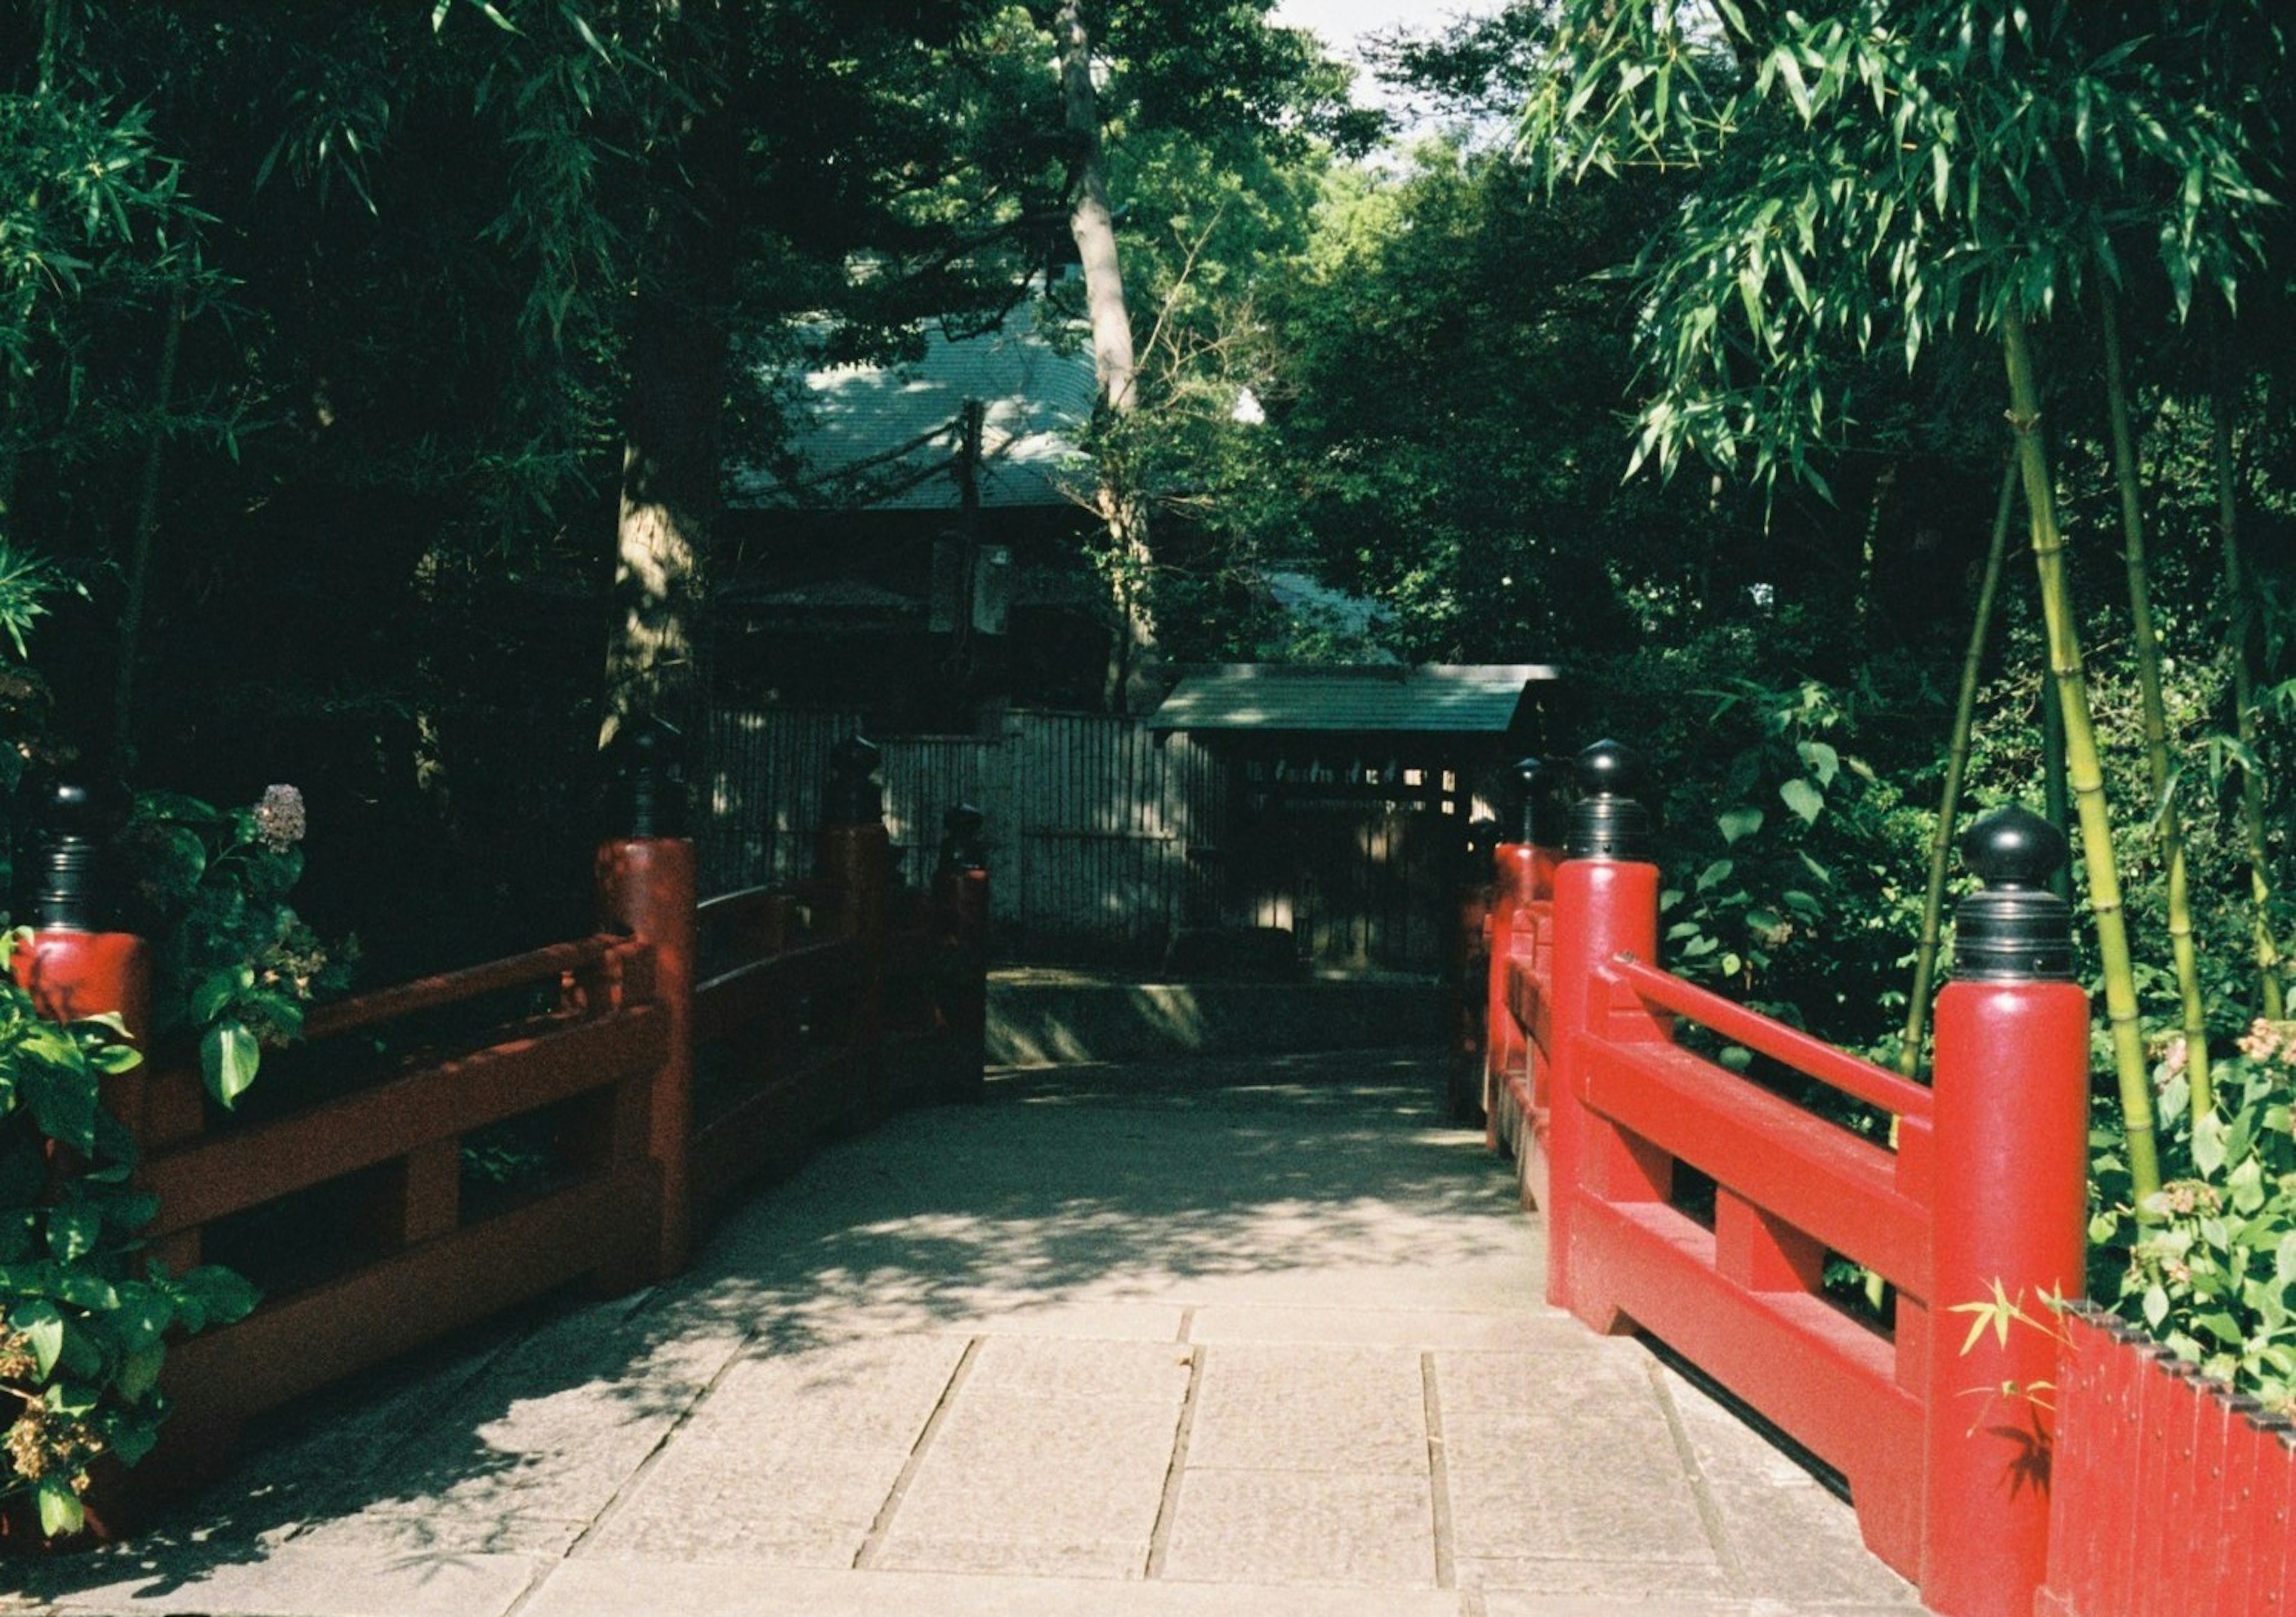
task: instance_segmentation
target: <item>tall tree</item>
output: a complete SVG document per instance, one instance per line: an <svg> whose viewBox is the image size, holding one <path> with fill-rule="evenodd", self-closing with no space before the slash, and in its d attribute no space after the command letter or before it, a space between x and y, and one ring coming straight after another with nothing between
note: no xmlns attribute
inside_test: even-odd
<svg viewBox="0 0 2296 1617"><path fill-rule="evenodd" d="M1063 0L1054 18L1064 122L1072 144L1070 229L1080 259L1100 410L1119 425L1138 404L1131 312L1125 291L1111 205L1097 94L1094 83L1093 43L1080 0ZM1140 703L1153 675L1155 629L1148 581L1154 559L1147 507L1112 448L1113 434L1103 433L1095 495L1096 513L1108 535L1103 564L1118 614L1103 697L1111 711L1125 712Z"/></svg>

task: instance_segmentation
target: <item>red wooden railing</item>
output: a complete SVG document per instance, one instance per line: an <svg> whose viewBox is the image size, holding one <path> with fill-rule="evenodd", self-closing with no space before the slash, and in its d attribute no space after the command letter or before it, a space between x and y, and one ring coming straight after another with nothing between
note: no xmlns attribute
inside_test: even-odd
<svg viewBox="0 0 2296 1617"><path fill-rule="evenodd" d="M1604 744L1583 755L1569 848L1501 847L1490 912L1488 1080L1494 1135L1522 1161L1526 1190L1547 1217L1547 1295L1599 1331L1648 1331L1743 1400L1846 1478L1867 1544L1952 1617L2025 1617L2044 1570L2050 1433L2039 1403L1998 1391L2049 1380L2055 1346L2045 1332L1987 1333L1964 1351L1965 1322L1946 1311L2005 1295L2037 1311L2042 1296L2079 1293L2085 1203L2087 1008L2073 984L2012 973L1953 983L1939 998L1934 1087L1907 1081L1656 968L1658 870L1640 854L1623 750ZM1706 1045L1733 1045L1894 1122L1895 1143L1831 1119L1685 1046L1691 1027ZM2024 826L2002 821L1977 862L2006 902L2033 896ZM1894 1319L1860 1318L1824 1290L1829 1254L1866 1266L1892 1289ZM1677 1166L1711 1183L1711 1212L1677 1194Z"/></svg>
<svg viewBox="0 0 2296 1617"><path fill-rule="evenodd" d="M212 1469L245 1418L574 1279L619 1291L675 1272L688 1261L695 1217L739 1181L790 1168L826 1135L873 1121L893 1105L977 1096L982 1073L987 878L976 855L978 821L927 896L893 890L882 825L866 817L823 828L821 879L786 893L736 893L696 904L692 844L651 835L606 843L596 859L600 933L313 1010L301 1046L273 1055L241 1116L220 1114L205 1100L196 1064L170 1050L106 1082L105 1101L138 1140L140 1183L159 1199L147 1250L175 1270L234 1254L254 1217L299 1222L313 1192L325 1197L325 1233L290 1232L285 1244L316 1249L248 1319L171 1347L162 1376L174 1414L135 1491L146 1496ZM142 943L128 935L50 928L16 958L50 1015L125 1009L136 1027L147 1003ZM526 1185L466 1195L465 1144L504 1123L524 1128L546 1164Z"/></svg>

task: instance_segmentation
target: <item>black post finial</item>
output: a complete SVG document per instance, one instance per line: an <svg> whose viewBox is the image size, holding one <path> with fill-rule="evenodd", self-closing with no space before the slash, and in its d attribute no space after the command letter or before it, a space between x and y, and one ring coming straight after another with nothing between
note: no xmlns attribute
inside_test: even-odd
<svg viewBox="0 0 2296 1617"><path fill-rule="evenodd" d="M1567 767L1559 760L1526 756L1505 770L1501 815L1503 831L1508 840L1551 848L1562 845L1567 837L1568 815L1561 793Z"/></svg>
<svg viewBox="0 0 2296 1617"><path fill-rule="evenodd" d="M37 926L45 930L91 932L99 930L97 890L101 845L120 818L111 795L78 780L58 780L48 791L42 818L44 834L37 859L33 907Z"/></svg>
<svg viewBox="0 0 2296 1617"><path fill-rule="evenodd" d="M659 744L652 727L643 727L633 739L629 773L630 800L629 831L632 839L650 839L658 836L658 776L654 755Z"/></svg>
<svg viewBox="0 0 2296 1617"><path fill-rule="evenodd" d="M646 719L630 727L617 771L627 837L636 841L682 835L683 773L678 756L679 731L657 717Z"/></svg>
<svg viewBox="0 0 2296 1617"><path fill-rule="evenodd" d="M829 754L827 780L824 790L823 818L825 824L864 825L877 823L882 818L882 792L875 775L881 760L881 749L857 732L837 744Z"/></svg>
<svg viewBox="0 0 2296 1617"><path fill-rule="evenodd" d="M1964 863L1987 885L1957 905L1953 974L1964 981L2070 980L2075 973L2068 904L2049 889L2050 878L2066 861L2070 846L2062 831L2044 817L2013 804L1986 815L1970 826L1960 843Z"/></svg>
<svg viewBox="0 0 2296 1617"><path fill-rule="evenodd" d="M969 804L960 803L946 810L943 818L944 834L939 845L937 873L942 875L983 870L988 867L984 836L985 816L980 809Z"/></svg>
<svg viewBox="0 0 2296 1617"><path fill-rule="evenodd" d="M1630 748L1606 739L1584 749L1575 761L1574 772L1580 796L1571 807L1566 853L1569 858L1639 862L1648 857L1651 827L1649 813L1632 794L1641 786L1640 759Z"/></svg>

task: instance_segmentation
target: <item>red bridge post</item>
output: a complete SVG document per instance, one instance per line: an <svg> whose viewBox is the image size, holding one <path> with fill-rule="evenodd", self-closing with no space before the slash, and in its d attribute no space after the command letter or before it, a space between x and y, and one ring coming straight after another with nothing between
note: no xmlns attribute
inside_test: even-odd
<svg viewBox="0 0 2296 1617"><path fill-rule="evenodd" d="M1581 796L1572 806L1564 860L1554 872L1549 1017L1552 1052L1546 1297L1598 1331L1615 1333L1626 1324L1572 1245L1575 1204L1590 1191L1613 1201L1665 1201L1670 1188L1669 1159L1636 1143L1586 1107L1584 1040L1597 1028L1614 1029L1618 1019L1602 969L1620 953L1655 962L1660 870L1646 857L1650 818L1629 795L1638 772L1633 753L1607 739L1582 751L1574 767Z"/></svg>
<svg viewBox="0 0 2296 1617"><path fill-rule="evenodd" d="M693 1224L690 1174L693 1096L692 1007L698 943L696 860L690 839L660 835L653 732L645 730L633 742L631 835L603 843L597 851L594 882L596 911L602 927L623 928L654 949L654 994L668 1024L667 1054L649 1089L647 1129L648 1150L660 1175L660 1222L651 1278L660 1279L683 1270L690 1258Z"/></svg>
<svg viewBox="0 0 2296 1617"><path fill-rule="evenodd" d="M1507 1111L1507 1079L1518 1071L1525 1075L1527 1093L1533 1059L1525 1030L1518 1024L1510 1000L1510 960L1523 958L1530 942L1527 906L1550 899L1562 840L1558 764L1536 757L1525 757L1508 770L1499 845L1494 850L1488 925L1489 940L1482 1093L1488 1146L1501 1146L1499 1120ZM1529 1118L1515 1119L1518 1127L1529 1127Z"/></svg>
<svg viewBox="0 0 2296 1617"><path fill-rule="evenodd" d="M2026 1617L2046 1572L2053 1426L2044 1405L2059 1361L2058 1326L2047 1300L2079 1297L2083 1290L2087 1147L2089 1009L2087 993L2073 982L2068 910L2046 884L2067 853L2064 835L2042 818L2014 807L1985 817L1964 837L1963 859L1987 885L1958 908L1953 979L1936 1001L1935 1184L1922 1586L1923 1603L1947 1617ZM1970 1330L1974 1316L1951 1311L2005 1297L2032 1320Z"/></svg>
<svg viewBox="0 0 2296 1617"><path fill-rule="evenodd" d="M98 929L94 889L101 837L117 826L120 805L106 803L83 784L60 781L49 794L34 907L37 928L9 959L12 973L42 1015L60 1023L109 1013L119 1013L132 1041L142 1048L150 1026L150 952L144 939L132 934ZM152 1143L150 1068L142 1066L101 1079L102 1102L129 1131L140 1149ZM158 1132L168 1138L196 1131L200 1120L195 1111L188 1119L161 1119Z"/></svg>

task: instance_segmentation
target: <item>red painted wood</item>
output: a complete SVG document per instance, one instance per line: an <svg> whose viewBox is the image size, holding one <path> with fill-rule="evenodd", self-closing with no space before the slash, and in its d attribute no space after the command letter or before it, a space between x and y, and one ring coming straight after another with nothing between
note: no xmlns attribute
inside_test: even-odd
<svg viewBox="0 0 2296 1617"><path fill-rule="evenodd" d="M2094 1596L2095 1612L2127 1610L2136 1573L2136 1539L2140 1500L2134 1485L2143 1443L2145 1387L2152 1375L2152 1359L2136 1346L2135 1339L2116 1334L2120 1350L2107 1353L2110 1426L2107 1453L2117 1455L2125 1475L2121 1485L2100 1489L2097 1507L2103 1520L2103 1551Z"/></svg>
<svg viewBox="0 0 2296 1617"><path fill-rule="evenodd" d="M1895 1384L1888 1342L1817 1298L1784 1293L1751 1294L1716 1273L1715 1237L1685 1215L1660 1204L1621 1207L1588 1200L1578 1208L1578 1266L1572 1283L1596 1289L1635 1321L1705 1370L1849 1478L1866 1541L1882 1559L1910 1578L1918 1567L1922 1411L1920 1402Z"/></svg>
<svg viewBox="0 0 2296 1617"><path fill-rule="evenodd" d="M161 1382L185 1428L241 1418L290 1401L613 1262L645 1244L652 1223L656 1184L650 1166L641 1161L621 1172L600 1176L300 1294L269 1300L244 1321L170 1346Z"/></svg>
<svg viewBox="0 0 2296 1617"><path fill-rule="evenodd" d="M457 1138L477 1129L611 1083L660 1062L668 1032L660 1012L646 1007L512 1041L335 1100L308 1112L224 1133L153 1155L145 1163L147 1184L161 1201L154 1235L192 1228L369 1166L393 1160L428 1142Z"/></svg>
<svg viewBox="0 0 2296 1617"><path fill-rule="evenodd" d="M305 1020L304 1037L315 1041L530 984L548 982L587 972L603 962L622 940L603 935L553 945L453 972L414 980L313 1009Z"/></svg>
<svg viewBox="0 0 2296 1617"><path fill-rule="evenodd" d="M1833 1249L1876 1268L1891 1283L1921 1297L1931 1295L1927 1211L1898 1192L1890 1153L1691 1053L1669 1045L1603 1045L1587 1052L1587 1104Z"/></svg>
<svg viewBox="0 0 2296 1617"><path fill-rule="evenodd" d="M2254 1536L2257 1556L2251 1572L2252 1586L2260 1591L2260 1610L2271 1617L2287 1617L2296 1610L2296 1432L2285 1419L2256 1423L2259 1450Z"/></svg>
<svg viewBox="0 0 2296 1617"><path fill-rule="evenodd" d="M2128 1526L2131 1543L2130 1571L2121 1595L2123 1611L2132 1617L2149 1604L2164 1573L2159 1517L2151 1510L2151 1503L2164 1497L2170 1464L2171 1425L2181 1387L2169 1373L2175 1364L2161 1348L2147 1345L2146 1355L2152 1361L2138 1384L2139 1443L2135 1468L2135 1504Z"/></svg>
<svg viewBox="0 0 2296 1617"><path fill-rule="evenodd" d="M2202 1531L2195 1541L2194 1572L2203 1588L2226 1596L2229 1591L2227 1540L2237 1535L2240 1523L2227 1484L2227 1426L2230 1388L2211 1383L2201 1401L2194 1432L2193 1469L2195 1490L2196 1521ZM2236 1606L2222 1598L2215 1609L2228 1617L2237 1617Z"/></svg>
<svg viewBox="0 0 2296 1617"><path fill-rule="evenodd" d="M2202 1499L2198 1498L2194 1434L2201 1413L2208 1402L2197 1368L2179 1362L2168 1368L2175 1372L2165 1383L2161 1483L2157 1491L2144 1497L2147 1517L2144 1548L2152 1574L2140 1592L2136 1610L2149 1617L2180 1617L2195 1591L2208 1588L2201 1580L2200 1552L2210 1523Z"/></svg>
<svg viewBox="0 0 2296 1617"><path fill-rule="evenodd" d="M1925 1603L1948 1617L2026 1617L2046 1573L2053 1421L2029 1390L2055 1378L2057 1343L2050 1330L2021 1326L1968 1341L1948 1325L1953 1307L2005 1294L2038 1319L2046 1319L2046 1297L2079 1297L2085 1275L2089 1021L2087 994L2072 983L1949 983L1936 1001L1934 1169L1939 1188L1932 1217L1930 1410L1921 1584ZM1987 1393L1976 1418L1965 1416L1970 1388L2024 1390Z"/></svg>
<svg viewBox="0 0 2296 1617"><path fill-rule="evenodd" d="M1609 970L1651 1005L1667 1009L1886 1112L1927 1118L1932 1115L1932 1093L1926 1088L1651 966L1632 955L1609 962Z"/></svg>
<svg viewBox="0 0 2296 1617"><path fill-rule="evenodd" d="M1725 1279L1748 1291L1816 1294L1822 1288L1826 1246L1729 1188L1718 1188L1714 1230L1717 1270Z"/></svg>
<svg viewBox="0 0 2296 1617"><path fill-rule="evenodd" d="M2225 1525L2217 1582L2234 1617L2249 1617L2257 1609L2251 1595L2251 1568L2257 1553L2253 1529L2259 1446L2251 1419L2260 1409L2253 1398L2237 1397L2226 1401L2222 1431L2223 1456L2222 1486Z"/></svg>
<svg viewBox="0 0 2296 1617"><path fill-rule="evenodd" d="M710 1044L750 1023L770 1018L784 1008L800 1005L816 993L858 992L865 978L865 964L860 944L850 939L835 939L811 944L725 969L696 987L693 1016L695 1043Z"/></svg>
<svg viewBox="0 0 2296 1617"><path fill-rule="evenodd" d="M1491 1111L1505 1091L1509 1080L1521 1072L1524 1057L1523 1033L1510 1004L1511 982L1519 958L1518 937L1528 927L1527 907L1547 897L1554 866L1550 853L1529 844L1506 843L1495 849L1488 926L1489 940L1484 1040L1485 1067L1481 1088L1487 1115L1486 1144L1495 1147L1499 1142L1497 1123Z"/></svg>
<svg viewBox="0 0 2296 1617"><path fill-rule="evenodd" d="M18 984L29 992L40 1014L53 1020L68 1021L118 1012L132 1041L140 1044L149 1025L149 951L144 940L133 935L55 930L35 933L10 955L10 968Z"/></svg>
<svg viewBox="0 0 2296 1617"><path fill-rule="evenodd" d="M622 927L653 950L655 1002L665 1023L665 1045L650 1090L649 1149L661 1180L661 1221L654 1262L656 1279L680 1272L689 1262L692 1241L691 1198L686 1181L692 1133L693 990L698 948L696 865L693 844L684 838L629 838L604 842L597 851L594 881L600 924Z"/></svg>
<svg viewBox="0 0 2296 1617"><path fill-rule="evenodd" d="M1585 1104L1586 1063L1593 1030L1616 1033L1607 984L1598 979L1601 967L1623 953L1648 956L1655 953L1659 870L1651 863L1570 859L1555 871L1553 903L1554 942L1547 993L1553 1066L1550 1083L1547 1299L1603 1332L1623 1328L1626 1323L1609 1298L1578 1285L1572 1232L1580 1203L1613 1178L1631 1179L1635 1164L1620 1161L1624 1153L1614 1126L1591 1114Z"/></svg>

